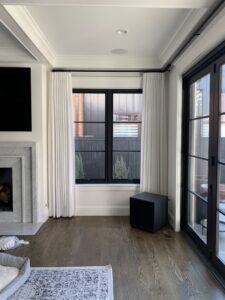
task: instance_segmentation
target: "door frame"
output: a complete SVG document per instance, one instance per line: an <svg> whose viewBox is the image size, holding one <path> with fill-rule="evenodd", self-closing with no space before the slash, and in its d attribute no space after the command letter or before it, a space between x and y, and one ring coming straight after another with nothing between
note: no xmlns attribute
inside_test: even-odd
<svg viewBox="0 0 225 300"><path fill-rule="evenodd" d="M212 152L210 138L212 135L212 117L213 113L212 88L213 83L212 78L213 70L212 65L208 65L210 66L205 67L192 76L184 79L183 84L183 116L182 123L183 121L182 132L182 227L191 237L194 241L207 257L210 257L211 253L210 243L209 242L211 239L211 228L207 225L207 243L204 242L195 232L188 224L187 216L188 210L188 176L189 140L189 128L190 98L190 86L199 79L210 73L210 96L209 119L209 126L210 130L209 134L208 157L208 186L211 187L212 176L210 167L212 159L211 160ZM211 223L211 202L212 197L211 188L208 189L207 214L207 218L210 225Z"/></svg>
<svg viewBox="0 0 225 300"><path fill-rule="evenodd" d="M218 184L219 184L218 180L219 178L218 174L219 168L218 169L219 154L218 156L219 150L219 143L220 109L220 103L221 99L220 88L221 72L220 72L222 65L225 65L225 52L221 57L216 60L214 64L214 68L215 72L214 77L214 101L215 109L216 115L215 113L214 132L214 147L215 163L213 175L214 179L214 185L215 187L213 193L213 199L214 199L212 208L213 212L213 218L212 229L214 234L212 240L213 244L212 257L212 261L221 274L225 277L225 262L222 262L217 255L217 248L218 244L217 241L218 233L217 226L218 228L217 219L217 213L218 191Z"/></svg>
<svg viewBox="0 0 225 300"><path fill-rule="evenodd" d="M183 75L183 94L182 117L182 164L181 199L181 228L187 232L200 249L210 260L225 279L225 262L223 263L216 254L217 252L217 197L218 175L218 169L219 129L219 120L220 90L220 69L221 65L225 64L225 42L224 42L212 51L198 63ZM188 194L188 156L189 134L189 96L190 98L189 89L190 85L205 74L207 70L210 71L210 117L209 126L210 130L209 135L209 145L208 184L209 188L208 201L208 218L207 239L207 243L206 245L191 228L188 224L187 216Z"/></svg>

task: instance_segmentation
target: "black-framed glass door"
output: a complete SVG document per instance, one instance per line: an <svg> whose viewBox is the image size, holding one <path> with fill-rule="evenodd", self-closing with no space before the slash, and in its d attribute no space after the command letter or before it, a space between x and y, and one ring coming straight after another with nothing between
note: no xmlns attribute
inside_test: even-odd
<svg viewBox="0 0 225 300"><path fill-rule="evenodd" d="M217 72L215 74L215 101L215 109L216 111L215 116L214 133L215 137L214 150L215 156L214 177L215 183L214 181L215 188L213 198L215 199L213 212L214 218L213 229L213 233L215 233L213 241L214 247L213 246L212 257L214 262L221 272L225 275L225 56L215 62Z"/></svg>
<svg viewBox="0 0 225 300"><path fill-rule="evenodd" d="M208 187L210 184L210 170L209 166L210 162L210 135L210 122L212 113L211 102L212 75L211 68L207 68L192 77L188 84L188 110L186 126L187 131L187 139L186 160L187 164L186 193L186 224L188 230L198 242L205 252L209 252L208 246L209 234L208 221L209 201L210 193Z"/></svg>
<svg viewBox="0 0 225 300"><path fill-rule="evenodd" d="M182 217L183 221L183 226L195 242L214 264L219 270L222 275L225 276L225 56L216 59L203 68L198 68L198 72L194 72L191 76L184 78L184 103L183 126L183 192L182 199L183 213Z"/></svg>

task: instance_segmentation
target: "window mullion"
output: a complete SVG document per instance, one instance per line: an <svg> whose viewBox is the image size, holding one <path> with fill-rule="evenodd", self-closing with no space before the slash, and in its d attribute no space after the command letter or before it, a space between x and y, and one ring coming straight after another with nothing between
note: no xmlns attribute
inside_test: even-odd
<svg viewBox="0 0 225 300"><path fill-rule="evenodd" d="M106 174L108 183L112 181L112 157L113 137L113 93L112 91L108 91L106 95L106 111L107 123L106 128L107 133L106 138L106 154L107 152L106 167L107 172Z"/></svg>

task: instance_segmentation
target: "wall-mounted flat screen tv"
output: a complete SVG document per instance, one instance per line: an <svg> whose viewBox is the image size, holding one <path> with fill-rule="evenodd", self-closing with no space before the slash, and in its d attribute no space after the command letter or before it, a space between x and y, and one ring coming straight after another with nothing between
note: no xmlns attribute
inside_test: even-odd
<svg viewBox="0 0 225 300"><path fill-rule="evenodd" d="M12 68L0 67L0 131L32 131L31 104L31 73L30 68Z"/></svg>

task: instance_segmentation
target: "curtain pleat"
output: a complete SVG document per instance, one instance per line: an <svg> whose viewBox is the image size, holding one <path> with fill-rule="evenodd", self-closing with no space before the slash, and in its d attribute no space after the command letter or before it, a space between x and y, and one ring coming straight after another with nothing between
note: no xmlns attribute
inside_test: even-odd
<svg viewBox="0 0 225 300"><path fill-rule="evenodd" d="M142 128L141 151L141 191L148 192L167 195L167 129L166 114L165 91L165 78L163 73L147 73L143 75L143 89L142 112Z"/></svg>
<svg viewBox="0 0 225 300"><path fill-rule="evenodd" d="M75 183L75 161L74 156L75 150L73 133L72 98L72 79L70 73L55 72L50 74L49 108L48 111L48 195L50 216L57 217L69 217L74 216L75 210L75 193L74 189Z"/></svg>

